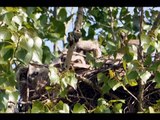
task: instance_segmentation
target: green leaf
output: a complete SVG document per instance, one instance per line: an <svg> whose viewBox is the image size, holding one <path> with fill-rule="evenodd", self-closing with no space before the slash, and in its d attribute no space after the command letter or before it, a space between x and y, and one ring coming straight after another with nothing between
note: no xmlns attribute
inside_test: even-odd
<svg viewBox="0 0 160 120"><path fill-rule="evenodd" d="M109 105L104 98L99 98L97 102L98 102L98 106L103 105Z"/></svg>
<svg viewBox="0 0 160 120"><path fill-rule="evenodd" d="M155 51L155 47L151 45L150 45L148 49L147 50L147 54L149 55Z"/></svg>
<svg viewBox="0 0 160 120"><path fill-rule="evenodd" d="M58 111L60 112L58 113L69 113L69 106L65 103L63 103L63 109Z"/></svg>
<svg viewBox="0 0 160 120"><path fill-rule="evenodd" d="M155 47L158 52L160 52L160 41L157 42L156 40L157 43Z"/></svg>
<svg viewBox="0 0 160 120"><path fill-rule="evenodd" d="M118 88L122 86L122 83L119 82L113 86L112 89L114 91Z"/></svg>
<svg viewBox="0 0 160 120"><path fill-rule="evenodd" d="M13 56L13 49L9 49L4 56L3 55L4 60L8 60L9 58Z"/></svg>
<svg viewBox="0 0 160 120"><path fill-rule="evenodd" d="M152 63L152 57L153 56L149 55L147 56L146 57L146 58L144 62L144 66L150 66Z"/></svg>
<svg viewBox="0 0 160 120"><path fill-rule="evenodd" d="M17 58L22 60L23 62L25 60L25 56L26 56L28 51L25 49L21 48L16 52L16 56Z"/></svg>
<svg viewBox="0 0 160 120"><path fill-rule="evenodd" d="M132 79L128 81L128 84L131 86L137 86L138 84L136 80Z"/></svg>
<svg viewBox="0 0 160 120"><path fill-rule="evenodd" d="M149 66L149 70L152 71L157 71L158 66L160 65L160 61L156 61L150 68Z"/></svg>
<svg viewBox="0 0 160 120"><path fill-rule="evenodd" d="M32 50L29 52L28 51L25 57L24 60L25 63L29 63L31 61L33 53Z"/></svg>
<svg viewBox="0 0 160 120"><path fill-rule="evenodd" d="M4 20L7 25L11 25L12 17L14 16L13 12L7 12L4 16Z"/></svg>
<svg viewBox="0 0 160 120"><path fill-rule="evenodd" d="M160 72L157 71L155 74L155 81L160 84Z"/></svg>
<svg viewBox="0 0 160 120"><path fill-rule="evenodd" d="M118 103L116 104L115 104L113 108L113 112L118 113L122 113L122 103Z"/></svg>
<svg viewBox="0 0 160 120"><path fill-rule="evenodd" d="M59 20L63 22L66 21L67 15L66 9L65 8L61 8L57 16Z"/></svg>
<svg viewBox="0 0 160 120"><path fill-rule="evenodd" d="M149 108L149 113L155 113L154 108L150 106L149 106L148 110Z"/></svg>
<svg viewBox="0 0 160 120"><path fill-rule="evenodd" d="M43 105L41 101L36 100L36 101L33 102L31 112L34 113L40 113L44 112L43 107Z"/></svg>
<svg viewBox="0 0 160 120"><path fill-rule="evenodd" d="M148 19L150 16L149 11L147 9L145 12L145 15Z"/></svg>
<svg viewBox="0 0 160 120"><path fill-rule="evenodd" d="M133 59L134 54L132 53L126 53L123 57L123 58L127 63L132 61Z"/></svg>
<svg viewBox="0 0 160 120"><path fill-rule="evenodd" d="M13 46L11 45L7 45L4 47L3 48L1 51L4 61L6 61L13 56L13 51L14 53Z"/></svg>
<svg viewBox="0 0 160 120"><path fill-rule="evenodd" d="M47 47L49 46L42 46L43 55L42 58L42 62L46 64L49 64L52 59L53 61L53 56L49 48Z"/></svg>
<svg viewBox="0 0 160 120"><path fill-rule="evenodd" d="M3 108L7 108L8 98L9 100L9 94L4 92L0 92L0 108L2 109Z"/></svg>
<svg viewBox="0 0 160 120"><path fill-rule="evenodd" d="M58 79L60 79L58 75L58 70L54 67L52 66L54 65L50 65L49 68L50 73L49 71L50 84L52 85L53 84L57 84L55 83L60 84L60 80Z"/></svg>
<svg viewBox="0 0 160 120"><path fill-rule="evenodd" d="M80 103L76 103L74 106L73 111L73 113L85 113L86 111L83 104L82 106Z"/></svg>
<svg viewBox="0 0 160 120"><path fill-rule="evenodd" d="M103 73L101 72L97 74L97 79L99 84L106 81L107 80L108 80L107 76Z"/></svg>
<svg viewBox="0 0 160 120"><path fill-rule="evenodd" d="M22 25L23 19L21 16L14 16L12 19L12 21L19 25L20 27Z"/></svg>
<svg viewBox="0 0 160 120"><path fill-rule="evenodd" d="M110 41L108 41L107 44L108 49L113 50L115 50L116 46L114 42Z"/></svg>
<svg viewBox="0 0 160 120"><path fill-rule="evenodd" d="M95 29L92 27L94 26L90 26L88 32L88 37L87 35L86 39L93 39L93 38L95 34Z"/></svg>
<svg viewBox="0 0 160 120"><path fill-rule="evenodd" d="M103 95L107 93L109 93L109 92L111 88L108 84L104 83L102 87L102 93Z"/></svg>
<svg viewBox="0 0 160 120"><path fill-rule="evenodd" d="M111 100L108 102L113 104L113 109L111 110L115 113L122 113L122 106L124 102L125 104L125 100L120 100L122 99L118 100ZM120 103L119 104L119 102L120 102Z"/></svg>
<svg viewBox="0 0 160 120"><path fill-rule="evenodd" d="M77 87L77 83L78 81L76 77L75 78L75 73L72 71L66 71L61 77L61 82L64 87L67 87L69 85L73 87L75 90Z"/></svg>
<svg viewBox="0 0 160 120"><path fill-rule="evenodd" d="M16 7L5 7L6 10L10 12L17 12L18 10L18 8Z"/></svg>
<svg viewBox="0 0 160 120"><path fill-rule="evenodd" d="M146 52L147 52L148 47L149 49L150 44L148 44L152 41L151 40L149 36L147 36L143 31L140 37L141 37L141 44L145 53Z"/></svg>
<svg viewBox="0 0 160 120"><path fill-rule="evenodd" d="M37 49L41 49L42 45L43 42L41 38L37 36L35 36L34 39L34 45Z"/></svg>
<svg viewBox="0 0 160 120"><path fill-rule="evenodd" d="M8 93L8 95L9 99L7 100L9 100L16 103L18 99L19 93L18 91L13 90L13 86L12 88Z"/></svg>
<svg viewBox="0 0 160 120"><path fill-rule="evenodd" d="M132 71L128 73L127 76L129 80L136 79L137 79L138 75L137 71Z"/></svg>
<svg viewBox="0 0 160 120"><path fill-rule="evenodd" d="M33 13L36 8L34 7L27 7L26 11L27 10L26 12L29 16Z"/></svg>
<svg viewBox="0 0 160 120"><path fill-rule="evenodd" d="M0 29L0 41L3 40L10 40L11 38L11 33L6 29L8 28L2 27Z"/></svg>
<svg viewBox="0 0 160 120"><path fill-rule="evenodd" d="M40 23L43 28L47 25L47 22L48 16L44 15L41 15L40 18Z"/></svg>
<svg viewBox="0 0 160 120"><path fill-rule="evenodd" d="M74 14L71 14L71 15L67 17L65 21L66 21L67 24L69 20L70 21Z"/></svg>
<svg viewBox="0 0 160 120"><path fill-rule="evenodd" d="M109 79L108 82L109 87L110 85L110 89L111 87L113 91L117 89L120 85L119 84L116 80L112 79ZM119 86L116 86L117 85Z"/></svg>
<svg viewBox="0 0 160 120"><path fill-rule="evenodd" d="M94 113L111 113L111 111L108 106L104 105L100 105L99 107L98 105L94 111Z"/></svg>
<svg viewBox="0 0 160 120"><path fill-rule="evenodd" d="M26 38L22 37L22 40L20 42L20 46L28 51L30 51L30 50L34 45L34 40L31 38Z"/></svg>
<svg viewBox="0 0 160 120"><path fill-rule="evenodd" d="M128 12L127 8L123 7L122 6L120 13L120 19L126 19L124 18L125 16Z"/></svg>
<svg viewBox="0 0 160 120"><path fill-rule="evenodd" d="M125 100L121 99L117 99L119 100L110 100L109 103L119 103L117 102L125 103Z"/></svg>
<svg viewBox="0 0 160 120"><path fill-rule="evenodd" d="M123 60L123 67L126 72L127 65L125 60Z"/></svg>
<svg viewBox="0 0 160 120"><path fill-rule="evenodd" d="M54 20L52 21L53 25L51 25L51 29L54 31L52 33L56 34L54 33L59 34L60 34L60 37L64 37L65 33L65 26L63 22L56 20Z"/></svg>

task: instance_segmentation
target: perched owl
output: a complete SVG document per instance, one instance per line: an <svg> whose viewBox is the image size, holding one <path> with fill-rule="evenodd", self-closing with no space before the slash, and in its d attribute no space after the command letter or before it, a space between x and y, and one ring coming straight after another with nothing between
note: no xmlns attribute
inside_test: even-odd
<svg viewBox="0 0 160 120"><path fill-rule="evenodd" d="M45 93L46 92L45 87L50 85L50 82L48 74L49 70L47 66L38 64L36 64L32 63L34 64L29 64L28 68L27 77L29 85L30 91L32 91L30 96L30 100L41 97L41 95Z"/></svg>
<svg viewBox="0 0 160 120"><path fill-rule="evenodd" d="M18 103L19 111L26 112L28 109L32 100L38 99L47 92L45 88L45 87L50 85L50 82L48 74L49 70L47 66L40 64L35 63L31 63L27 66L29 67L21 67L17 72L17 78L16 78L18 83L20 95L20 98Z"/></svg>

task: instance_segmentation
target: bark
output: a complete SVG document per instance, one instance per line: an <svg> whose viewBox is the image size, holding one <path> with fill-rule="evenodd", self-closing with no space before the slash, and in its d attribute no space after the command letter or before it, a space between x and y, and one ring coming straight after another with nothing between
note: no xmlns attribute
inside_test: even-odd
<svg viewBox="0 0 160 120"><path fill-rule="evenodd" d="M139 101L138 104L138 110L139 112L143 112L144 111L143 106L144 94L144 90L145 84L144 84L142 79L139 79L138 82L139 88L138 101ZM140 33L139 37L140 35L139 39L138 54L138 60L141 62L143 62L143 53L141 43L141 36L143 29L142 23L143 21L143 7L141 7L140 10L141 14L140 19Z"/></svg>
<svg viewBox="0 0 160 120"><path fill-rule="evenodd" d="M69 43L69 47L67 53L67 57L64 64L64 67L67 71L69 69L71 60L73 53L74 47L75 49L76 42L78 42L80 37L81 37L81 32L80 31L83 19L83 7L78 7L77 17L75 22L75 26L73 31L71 35L73 36L71 36L69 35L67 39Z"/></svg>

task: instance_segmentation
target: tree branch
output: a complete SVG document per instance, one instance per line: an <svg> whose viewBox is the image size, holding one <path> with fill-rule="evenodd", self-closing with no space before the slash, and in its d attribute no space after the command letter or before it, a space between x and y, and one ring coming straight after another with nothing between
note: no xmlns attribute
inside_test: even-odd
<svg viewBox="0 0 160 120"><path fill-rule="evenodd" d="M138 82L139 88L138 101L139 99L138 106L138 110L139 112L143 112L144 111L143 107L144 93L144 87L145 87L142 79L139 79ZM140 32L139 39L138 54L138 60L142 62L143 62L143 53L141 43L141 36L143 29L142 22L143 24L143 14L144 10L143 12L143 7L140 7L139 9L141 13L140 18Z"/></svg>
<svg viewBox="0 0 160 120"><path fill-rule="evenodd" d="M57 18L57 11L58 7L54 7L53 15L56 20ZM53 51L56 52L57 50L57 44L55 43L57 43L56 41L53 45Z"/></svg>
<svg viewBox="0 0 160 120"><path fill-rule="evenodd" d="M78 13L77 11L78 14L75 22L75 26L73 32L72 32L68 34L68 38L67 39L69 43L69 47L67 52L67 56L64 64L64 68L68 70L70 66L71 59L73 54L73 51L77 42L79 41L79 39L81 36L82 35L80 30L81 28L82 23L83 19L83 7L78 7Z"/></svg>
<svg viewBox="0 0 160 120"><path fill-rule="evenodd" d="M114 19L112 13L112 7L109 7L110 13L111 17L110 15L111 19L111 27L112 33L113 41L116 41L116 37L114 29Z"/></svg>

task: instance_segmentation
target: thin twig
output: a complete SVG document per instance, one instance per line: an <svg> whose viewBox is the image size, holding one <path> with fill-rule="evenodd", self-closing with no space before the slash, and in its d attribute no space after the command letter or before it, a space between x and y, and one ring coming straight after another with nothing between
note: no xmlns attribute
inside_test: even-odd
<svg viewBox="0 0 160 120"><path fill-rule="evenodd" d="M112 7L109 7L110 13L111 17L110 15L111 19L111 27L112 33L113 41L116 41L116 37L114 29L114 21L112 13Z"/></svg>

